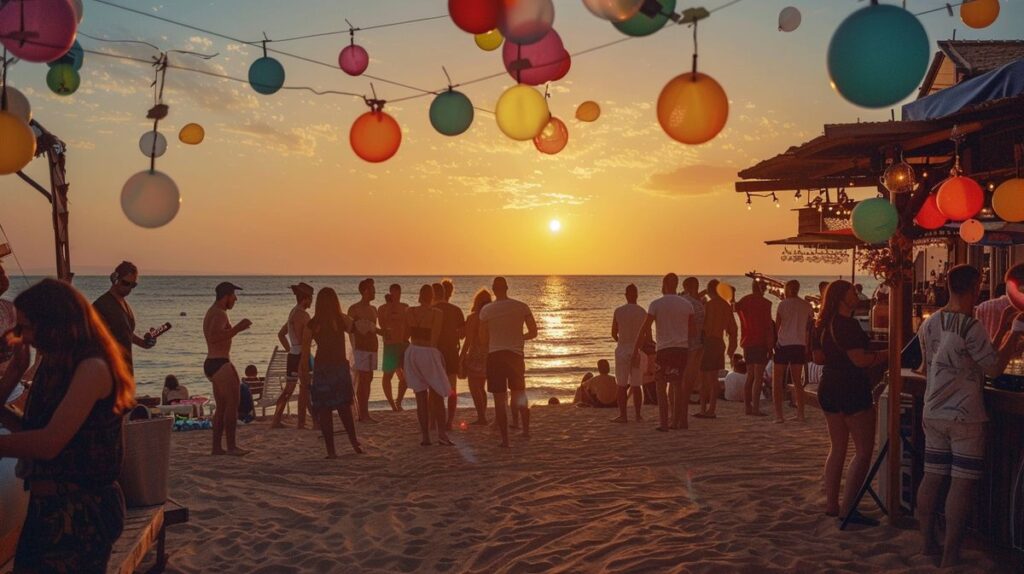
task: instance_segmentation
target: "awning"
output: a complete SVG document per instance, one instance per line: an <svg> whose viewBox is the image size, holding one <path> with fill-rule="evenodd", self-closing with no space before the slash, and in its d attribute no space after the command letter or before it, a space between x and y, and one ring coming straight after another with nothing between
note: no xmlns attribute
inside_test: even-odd
<svg viewBox="0 0 1024 574"><path fill-rule="evenodd" d="M989 72L927 96L902 107L902 120L907 121L922 121L942 118L971 107L1007 98L1012 98L1024 94L1024 59L1020 59Z"/></svg>

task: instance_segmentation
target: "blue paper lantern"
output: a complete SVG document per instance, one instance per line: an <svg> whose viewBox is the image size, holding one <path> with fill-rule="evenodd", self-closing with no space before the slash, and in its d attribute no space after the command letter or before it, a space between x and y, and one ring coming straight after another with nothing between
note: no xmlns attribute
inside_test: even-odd
<svg viewBox="0 0 1024 574"><path fill-rule="evenodd" d="M888 200L881 198L871 198L858 203L851 215L851 220L853 232L856 237L869 244L885 243L896 232L899 222L899 216L897 210Z"/></svg>
<svg viewBox="0 0 1024 574"><path fill-rule="evenodd" d="M80 70L84 62L84 51L80 43L76 40L70 49L62 56L56 60L47 63L50 68L58 64L71 64L74 70Z"/></svg>
<svg viewBox="0 0 1024 574"><path fill-rule="evenodd" d="M261 94L268 95L273 94L280 90L284 84L285 78L285 72L284 68L280 62L273 58L264 56L254 61L249 68L248 77L249 83L255 91Z"/></svg>
<svg viewBox="0 0 1024 574"><path fill-rule="evenodd" d="M429 111L430 121L435 130L444 135L451 136L459 135L468 130L474 118L474 108L469 98L459 91L449 89L435 97L430 106Z"/></svg>
<svg viewBox="0 0 1024 574"><path fill-rule="evenodd" d="M928 35L918 19L908 11L894 5L878 4L860 9L845 19L836 30L828 48L827 65L832 85L842 97L854 104L869 108L880 108L890 106L904 99L918 88L927 70L930 54Z"/></svg>

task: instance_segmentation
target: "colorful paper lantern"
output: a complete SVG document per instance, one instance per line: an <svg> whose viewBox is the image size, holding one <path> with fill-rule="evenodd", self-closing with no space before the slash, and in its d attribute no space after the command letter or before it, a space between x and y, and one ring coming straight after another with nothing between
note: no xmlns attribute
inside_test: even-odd
<svg viewBox="0 0 1024 574"><path fill-rule="evenodd" d="M369 62L369 57L367 51L361 46L355 44L351 44L339 52L338 62L341 69L350 76L359 76L367 69Z"/></svg>
<svg viewBox="0 0 1024 574"><path fill-rule="evenodd" d="M173 180L164 173L154 170L145 170L134 175L124 184L120 198L122 210L131 222L143 228L158 228L172 221L179 211L181 200L178 188Z"/></svg>
<svg viewBox="0 0 1024 574"><path fill-rule="evenodd" d="M255 60L251 65L248 72L248 79L251 86L256 92L265 95L270 95L275 93L283 87L285 80L285 70L281 63L277 60L266 55Z"/></svg>
<svg viewBox="0 0 1024 574"><path fill-rule="evenodd" d="M484 51L493 51L500 47L503 43L504 39L499 30L497 28L484 33L475 35L474 40L477 46Z"/></svg>
<svg viewBox="0 0 1024 574"><path fill-rule="evenodd" d="M188 145L198 145L205 139L205 131L203 127L196 123L187 123L179 132L179 141Z"/></svg>
<svg viewBox="0 0 1024 574"><path fill-rule="evenodd" d="M565 76L571 64L571 57L565 49L562 41L558 33L553 28L539 41L531 44L523 45L512 42L505 43L502 53L504 65L511 77L519 83L531 85L538 85L557 80Z"/></svg>
<svg viewBox="0 0 1024 574"><path fill-rule="evenodd" d="M916 175L912 166L902 160L887 167L880 181L886 189L892 193L904 193L912 191L916 185Z"/></svg>
<svg viewBox="0 0 1024 574"><path fill-rule="evenodd" d="M591 122L595 121L600 117L601 113L600 107L596 102L587 100L580 104L576 109L575 116L578 120L585 122Z"/></svg>
<svg viewBox="0 0 1024 574"><path fill-rule="evenodd" d="M139 147L144 156L154 158L161 157L166 152L167 146L167 141L164 135L154 130L151 130L144 133L140 138L139 143Z"/></svg>
<svg viewBox="0 0 1024 574"><path fill-rule="evenodd" d="M779 14L778 25L778 30L785 32L793 32L798 28L802 20L802 16L799 10L794 7L790 6L782 9Z"/></svg>
<svg viewBox="0 0 1024 574"><path fill-rule="evenodd" d="M499 13L501 9L502 0L448 0L448 7L449 14L453 22L462 30L471 34L482 34L496 28L498 24Z"/></svg>
<svg viewBox="0 0 1024 574"><path fill-rule="evenodd" d="M859 9L844 20L835 32L828 47L827 64L833 87L846 100L856 105L869 108L888 107L902 100L918 89L928 66L930 48L927 34L917 17L900 7L888 4L878 4Z"/></svg>
<svg viewBox="0 0 1024 574"><path fill-rule="evenodd" d="M977 243L983 239L985 232L983 224L979 221L975 219L967 219L960 225L959 234L960 236L966 243L971 244Z"/></svg>
<svg viewBox="0 0 1024 574"><path fill-rule="evenodd" d="M435 97L429 108L429 119L435 130L444 135L453 136L461 134L468 130L474 120L474 110L471 100L461 92L450 89Z"/></svg>
<svg viewBox="0 0 1024 574"><path fill-rule="evenodd" d="M71 64L76 71L81 69L84 62L84 51L78 41L76 40L68 51L56 60L47 63L47 65L51 67L57 64Z"/></svg>
<svg viewBox="0 0 1024 574"><path fill-rule="evenodd" d="M1018 178L1014 178L1006 181L1001 184L995 189L992 199L992 208L996 215L1005 221L1013 223L1024 221L1024 179Z"/></svg>
<svg viewBox="0 0 1024 574"><path fill-rule="evenodd" d="M569 138L569 134L566 125L559 119L552 116L547 124L537 136L533 140L536 148L541 152L546 154L553 155L559 153L567 144Z"/></svg>
<svg viewBox="0 0 1024 574"><path fill-rule="evenodd" d="M884 198L871 198L858 203L851 213L851 220L853 232L856 237L869 244L876 244L886 242L895 232L899 223L899 215L894 206Z"/></svg>
<svg viewBox="0 0 1024 574"><path fill-rule="evenodd" d="M930 194L914 219L915 224L924 229L933 230L941 228L948 222L948 218L939 210L937 203L937 194Z"/></svg>
<svg viewBox="0 0 1024 574"><path fill-rule="evenodd" d="M600 18L614 22L623 22L635 16L640 10L645 0L583 0L584 4L591 13Z"/></svg>
<svg viewBox="0 0 1024 574"><path fill-rule="evenodd" d="M721 298L727 302L731 302L734 296L735 290L732 286L727 283L719 282L716 288L716 292Z"/></svg>
<svg viewBox="0 0 1024 574"><path fill-rule="evenodd" d="M6 93L6 108L2 111L6 111L22 119L27 123L31 121L32 115L30 102L24 94L12 86L9 85L5 87Z"/></svg>
<svg viewBox="0 0 1024 574"><path fill-rule="evenodd" d="M531 140L539 134L547 124L550 118L550 114L546 99L542 94L532 87L525 85L516 85L506 90L497 101L495 112L496 120L500 130L507 136L514 140L523 141Z"/></svg>
<svg viewBox="0 0 1024 574"><path fill-rule="evenodd" d="M84 15L84 12L82 0L71 0L71 5L76 15L76 19L77 23L81 23Z"/></svg>
<svg viewBox="0 0 1024 574"><path fill-rule="evenodd" d="M0 111L0 175L6 175L18 172L31 162L36 150L36 137L26 121L19 117L7 111Z"/></svg>
<svg viewBox="0 0 1024 574"><path fill-rule="evenodd" d="M80 87L80 76L74 68L72 64L57 64L50 68L45 79L50 90L57 95L66 96L73 94Z"/></svg>
<svg viewBox="0 0 1024 574"><path fill-rule="evenodd" d="M352 125L350 131L350 144L354 152L362 159L368 162L377 163L385 161L392 157L397 152L401 142L402 135L400 126L393 117L379 109L362 114Z"/></svg>
<svg viewBox="0 0 1024 574"><path fill-rule="evenodd" d="M551 0L501 0L497 27L507 40L520 44L530 44L541 40L552 28L554 17L554 7Z"/></svg>
<svg viewBox="0 0 1024 574"><path fill-rule="evenodd" d="M714 138L724 127L728 118L728 98L719 83L709 76L698 72L695 77L693 73L681 74L667 83L660 93L657 105L657 118L663 129L673 140L688 144L701 144Z"/></svg>
<svg viewBox="0 0 1024 574"><path fill-rule="evenodd" d="M984 207L984 192L979 184L969 177L963 176L953 176L942 183L937 194L937 207L947 218L953 221L962 221L973 217Z"/></svg>
<svg viewBox="0 0 1024 574"><path fill-rule="evenodd" d="M0 2L0 43L7 48L11 55L30 62L47 62L55 60L68 52L74 42L77 29L77 15L68 0L11 0L6 2Z"/></svg>
<svg viewBox="0 0 1024 574"><path fill-rule="evenodd" d="M960 16L962 21L968 26L975 29L980 29L985 28L995 22L999 15L1000 11L1000 5L998 0L971 0L960 5Z"/></svg>
<svg viewBox="0 0 1024 574"><path fill-rule="evenodd" d="M633 17L621 22L613 22L614 27L621 32L629 36L640 37L652 34L660 30L670 20L668 15L675 12L676 0L656 0L650 5L658 9L649 14L643 6Z"/></svg>

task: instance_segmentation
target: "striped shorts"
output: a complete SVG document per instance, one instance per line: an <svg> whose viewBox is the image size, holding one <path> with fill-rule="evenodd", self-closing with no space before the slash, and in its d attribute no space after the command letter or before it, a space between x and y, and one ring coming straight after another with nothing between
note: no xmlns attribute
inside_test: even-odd
<svg viewBox="0 0 1024 574"><path fill-rule="evenodd" d="M924 472L933 474L973 480L982 478L984 471L985 439L985 423L968 423L949 420L924 418L923 425L926 440L924 460Z"/></svg>

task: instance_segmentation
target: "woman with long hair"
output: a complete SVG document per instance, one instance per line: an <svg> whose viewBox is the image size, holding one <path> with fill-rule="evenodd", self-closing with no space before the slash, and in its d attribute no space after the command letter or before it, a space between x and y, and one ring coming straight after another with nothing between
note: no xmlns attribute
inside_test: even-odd
<svg viewBox="0 0 1024 574"><path fill-rule="evenodd" d="M878 522L860 514L854 506L857 494L868 472L874 447L876 415L868 369L887 363L887 352L869 350L869 338L853 315L859 303L857 293L850 281L836 280L827 287L815 328L814 344L818 361L823 361L824 368L818 392L819 403L825 414L830 440L830 449L824 468L824 487L826 498L826 514L830 516L850 516L851 521L875 526ZM854 443L855 453L848 469L842 504L840 508L839 493L848 443L851 437Z"/></svg>
<svg viewBox="0 0 1024 574"><path fill-rule="evenodd" d="M483 307L492 302L492 297L488 289L482 288L474 295L471 311L466 320L466 335L464 344L461 350L460 362L464 376L468 378L468 383L473 402L479 418L471 424L478 425L487 425L486 411L487 407L487 393L485 388L486 378L486 369L488 349L487 344L480 338L480 327L479 314Z"/></svg>
<svg viewBox="0 0 1024 574"><path fill-rule="evenodd" d="M418 306L408 308L407 313L407 323L409 327L410 344L405 353L405 370L408 388L415 393L417 405L417 415L422 437L421 445L430 446L430 420L433 416L438 432L438 442L443 445L454 445L449 439L446 430L445 399L452 393L442 356L436 347L441 331L443 319L442 312L433 306L434 291L431 285L425 283L420 289Z"/></svg>
<svg viewBox="0 0 1024 574"><path fill-rule="evenodd" d="M305 384L310 380L310 360L312 342L317 341L317 351L313 361L312 381L310 385L311 409L319 424L329 459L337 458L334 442L333 413L337 411L355 453L362 454L361 444L357 440L352 410L353 390L350 367L346 354L346 335L352 332L354 323L350 317L342 313L340 303L336 291L331 288L323 288L317 293L314 315L303 330L299 363L300 380Z"/></svg>
<svg viewBox="0 0 1024 574"><path fill-rule="evenodd" d="M16 297L17 326L4 337L15 344L17 352L0 385L0 392L4 397L29 367L28 346L35 347L41 360L33 381L20 432L0 437L0 457L17 457L26 463L23 475L30 494L29 508L15 555L14 572L105 572L113 544L124 530L125 502L117 480L123 464L122 417L134 404L135 383L117 343L87 300L69 284L46 278Z"/></svg>

